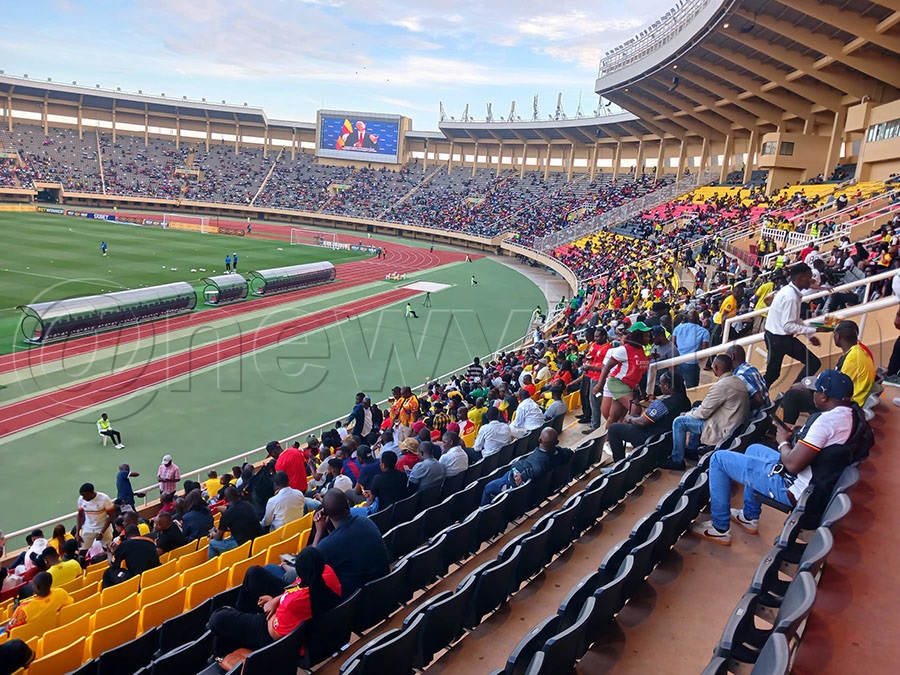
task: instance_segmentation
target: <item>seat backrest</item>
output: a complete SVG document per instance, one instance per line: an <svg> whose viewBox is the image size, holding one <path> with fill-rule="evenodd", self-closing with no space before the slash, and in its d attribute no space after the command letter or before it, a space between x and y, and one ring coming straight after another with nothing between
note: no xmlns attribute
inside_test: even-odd
<svg viewBox="0 0 900 675"><path fill-rule="evenodd" d="M585 493L580 502L574 525L576 533L581 534L594 525L603 511L603 505L607 483L604 476L602 481L596 484L592 490L587 488L596 481L589 483L585 490Z"/></svg>
<svg viewBox="0 0 900 675"><path fill-rule="evenodd" d="M604 574L600 572L593 572L580 579L561 602L557 613L560 618L560 629L569 628L577 619L587 598L592 596L602 583L604 579Z"/></svg>
<svg viewBox="0 0 900 675"><path fill-rule="evenodd" d="M384 534L390 529L390 525L393 519L393 512L394 506L393 504L388 507L370 515L368 519L375 523L381 533Z"/></svg>
<svg viewBox="0 0 900 675"><path fill-rule="evenodd" d="M471 627L479 624L485 615L494 611L502 605L508 598L513 586L515 573L521 554L521 548L517 547L506 561L500 562L494 561L488 565L484 565L476 570L476 584L466 621L466 625Z"/></svg>
<svg viewBox="0 0 900 675"><path fill-rule="evenodd" d="M519 565L516 571L514 588L518 589L523 582L539 573L550 560L548 553L550 546L550 538L553 531L553 521L546 523L543 529L527 533L521 542L522 552Z"/></svg>
<svg viewBox="0 0 900 675"><path fill-rule="evenodd" d="M415 551L407 557L405 585L408 589L406 594L410 597L414 592L425 588L438 578L446 574L447 568L444 559L444 550L447 539L445 534L441 534L429 544Z"/></svg>
<svg viewBox="0 0 900 675"><path fill-rule="evenodd" d="M503 675L524 675L536 652L540 650L548 639L559 632L559 615L552 615L545 618L527 633L512 650L507 660Z"/></svg>
<svg viewBox="0 0 900 675"><path fill-rule="evenodd" d="M361 659L361 675L380 675L384 673L393 673L397 675L410 675L413 671L413 664L415 647L418 641L424 618L421 614L409 625L391 639L386 641L382 641L372 649L365 651ZM252 675L247 673L245 668L244 675Z"/></svg>
<svg viewBox="0 0 900 675"><path fill-rule="evenodd" d="M625 586L634 573L635 564L633 556L625 557L613 578L595 591L594 596L602 603L602 607L595 607L595 626L604 625L618 613L629 598L625 595Z"/></svg>
<svg viewBox="0 0 900 675"><path fill-rule="evenodd" d="M394 503L393 508L393 518L390 525L394 527L399 524L405 523L413 519L418 512L418 508L420 493L417 492L410 496Z"/></svg>
<svg viewBox="0 0 900 675"><path fill-rule="evenodd" d="M420 523L413 521L409 521L395 525L388 533L383 536L387 547L389 556L389 560L394 561L404 556L412 551L421 543L420 538Z"/></svg>
<svg viewBox="0 0 900 675"><path fill-rule="evenodd" d="M214 637L211 631L207 630L199 638L168 653L155 660L152 665L152 675L172 675L176 673L198 673L208 665L209 658L213 651Z"/></svg>
<svg viewBox="0 0 900 675"><path fill-rule="evenodd" d="M475 586L475 579L470 579L448 597L444 594L439 594L428 603L425 612L425 622L420 633L417 651L416 667L424 668L433 660L434 654L450 645L463 634L463 625L466 608L471 599Z"/></svg>
<svg viewBox="0 0 900 675"><path fill-rule="evenodd" d="M670 511L661 516L660 521L663 526L663 532L660 538L659 543L658 555L660 559L673 547L685 530L687 526L686 514L689 505L689 501L688 497L682 495L671 509Z"/></svg>
<svg viewBox="0 0 900 675"><path fill-rule="evenodd" d="M247 658L241 671L241 675L295 675L297 670L296 663L301 647L298 631L295 631L260 649L253 651Z"/></svg>
<svg viewBox="0 0 900 675"><path fill-rule="evenodd" d="M133 640L101 654L97 660L97 675L118 675L122 673L133 673L145 666L150 664L159 644L158 628L154 627L147 630Z"/></svg>
<svg viewBox="0 0 900 675"><path fill-rule="evenodd" d="M751 675L786 675L790 670L790 651L789 640L785 635L776 632L770 635L759 654L752 671Z"/></svg>
<svg viewBox="0 0 900 675"><path fill-rule="evenodd" d="M479 508L476 519L475 534L478 543L482 543L487 541L504 531L508 522L505 519L505 502L509 492L504 492L495 499L492 503Z"/></svg>
<svg viewBox="0 0 900 675"><path fill-rule="evenodd" d="M634 584L630 593L626 588L629 595L633 595L633 593L644 579L651 574L658 561L656 555L659 548L659 542L663 532L663 523L657 522L647 536L646 540L634 546L631 553L635 561L636 572L634 576Z"/></svg>
<svg viewBox="0 0 900 675"><path fill-rule="evenodd" d="M816 577L824 564L833 547L834 541L833 535L831 531L828 527L821 527L816 530L805 549L799 561L799 571L806 571L811 573Z"/></svg>
<svg viewBox="0 0 900 675"><path fill-rule="evenodd" d="M688 497L688 506L686 516L689 522L695 519L701 510L709 502L709 493L708 474L702 472L691 487L685 490L684 495Z"/></svg>
<svg viewBox="0 0 900 675"><path fill-rule="evenodd" d="M551 529L547 546L548 559L569 547L578 533L575 532L575 521L583 496L577 494L575 499L567 501L562 508L552 514L553 525Z"/></svg>
<svg viewBox="0 0 900 675"><path fill-rule="evenodd" d="M409 599L405 597L405 592L407 572L406 567L408 561L404 559L390 573L378 579L366 583L360 590L360 595L352 625L352 631L360 635L385 619L403 602Z"/></svg>
<svg viewBox="0 0 900 675"><path fill-rule="evenodd" d="M603 510L609 510L620 502L624 497L627 490L626 481L628 477L628 464L627 460L622 460L615 465L612 471L605 476L608 482L604 495L603 506Z"/></svg>
<svg viewBox="0 0 900 675"><path fill-rule="evenodd" d="M159 652L163 654L198 638L205 632L207 623L212 612L213 599L211 599L192 609L164 622L159 628Z"/></svg>
<svg viewBox="0 0 900 675"><path fill-rule="evenodd" d="M810 612L816 597L816 584L813 575L808 572L800 572L789 585L774 623L774 631L783 633L791 638L800 624Z"/></svg>
<svg viewBox="0 0 900 675"><path fill-rule="evenodd" d="M323 661L338 651L349 642L351 627L362 591L357 590L348 598L324 614L312 618L298 626L297 630L301 632L300 639L306 650L301 661L301 667L310 668Z"/></svg>
<svg viewBox="0 0 900 675"><path fill-rule="evenodd" d="M639 542L644 541L656 523L660 520L661 516L659 511L655 510L640 518L631 531L630 536L634 541Z"/></svg>
<svg viewBox="0 0 900 675"><path fill-rule="evenodd" d="M848 514L852 507L852 501L848 495L842 493L834 496L831 500L822 516L820 526L824 527L831 528Z"/></svg>
<svg viewBox="0 0 900 675"><path fill-rule="evenodd" d="M587 649L586 639L591 619L593 615L596 601L594 597L589 597L585 602L581 612L575 622L570 626L548 639L541 650L545 655L545 660L552 665L554 672L567 673L574 669L575 664L585 653Z"/></svg>

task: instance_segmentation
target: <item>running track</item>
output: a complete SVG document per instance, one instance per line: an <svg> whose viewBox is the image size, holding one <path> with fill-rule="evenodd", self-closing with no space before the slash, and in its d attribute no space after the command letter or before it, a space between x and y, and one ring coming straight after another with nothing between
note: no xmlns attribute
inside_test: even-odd
<svg viewBox="0 0 900 675"><path fill-rule="evenodd" d="M168 332L184 329L286 303L381 280L390 272L414 272L464 260L466 254L447 251L430 252L426 249L372 239L365 242L386 247L387 257L382 259L373 258L336 265L337 281L324 285L269 297L256 298L251 301L213 308L100 334L82 337L41 347L35 347L0 356L0 374L24 368L39 368L43 365L102 349L115 347ZM253 236L259 231L265 238L282 239L289 235L285 227L255 224ZM344 234L343 239L355 242L360 239ZM243 226L239 221L228 221L228 225ZM348 313L358 313L353 306Z"/></svg>
<svg viewBox="0 0 900 675"><path fill-rule="evenodd" d="M240 356L331 324L350 314L359 314L415 296L417 291L398 288L364 299L256 330L248 339L240 335L91 381L57 390L0 408L0 438L100 404L146 387L155 386L168 380L215 364L223 360Z"/></svg>

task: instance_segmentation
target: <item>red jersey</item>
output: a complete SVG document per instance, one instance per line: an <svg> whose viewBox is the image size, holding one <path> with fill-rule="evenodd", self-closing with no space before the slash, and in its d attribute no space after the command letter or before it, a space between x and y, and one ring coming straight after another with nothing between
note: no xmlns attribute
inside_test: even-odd
<svg viewBox="0 0 900 675"><path fill-rule="evenodd" d="M610 348L610 343L606 343L601 345L593 341L588 349L585 358L585 365L589 365L598 369L585 372L588 378L596 381L600 379L601 371L605 357Z"/></svg>

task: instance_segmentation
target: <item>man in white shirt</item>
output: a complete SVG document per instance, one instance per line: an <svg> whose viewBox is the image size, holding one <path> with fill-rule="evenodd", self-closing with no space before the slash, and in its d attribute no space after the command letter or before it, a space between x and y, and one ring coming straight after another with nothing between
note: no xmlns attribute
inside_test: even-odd
<svg viewBox="0 0 900 675"><path fill-rule="evenodd" d="M494 406L490 406L483 417L483 421L474 443L474 449L484 457L497 453L504 446L514 440L509 425L504 422L500 421L500 411Z"/></svg>
<svg viewBox="0 0 900 675"><path fill-rule="evenodd" d="M449 478L462 473L467 470L469 463L467 453L458 445L450 448L442 453L439 459L440 464L444 466L444 479Z"/></svg>
<svg viewBox="0 0 900 675"><path fill-rule="evenodd" d="M779 443L777 451L760 444L751 445L744 453L720 450L713 454L709 469L710 505L711 520L693 524L690 529L696 535L724 546L731 545L730 522L734 522L750 534L757 534L761 505L753 493L759 492L787 506L793 506L808 486L813 485L813 493L807 503L807 513L820 512L842 470L858 457L861 435L854 435L855 423L866 425L865 419L854 420L856 416L850 405L854 385L848 376L836 370L826 370L819 375L815 384L814 403L819 412L796 436L794 428L779 428L775 435ZM731 508L732 481L744 483L743 508Z"/></svg>
<svg viewBox="0 0 900 675"><path fill-rule="evenodd" d="M513 436L520 438L526 436L535 429L543 427L545 423L544 414L536 402L532 400L527 390L520 388L517 393L518 402L519 401L514 420L510 424L510 430Z"/></svg>
<svg viewBox="0 0 900 675"><path fill-rule="evenodd" d="M785 269L789 283L778 291L769 309L765 323L764 337L768 353L765 377L766 386L770 388L780 378L784 356L789 356L803 364L795 380L799 381L809 375L816 373L821 366L821 361L795 336L806 335L813 346L820 346L820 342L814 334L820 330L802 323L800 318L801 298L804 290L809 289L812 283L812 270L803 262Z"/></svg>
<svg viewBox="0 0 900 675"><path fill-rule="evenodd" d="M273 481L276 494L267 501L264 518L261 522L264 531L276 530L288 522L301 518L305 511L305 495L300 491L289 487L289 478L287 472L279 471L274 474Z"/></svg>
<svg viewBox="0 0 900 675"><path fill-rule="evenodd" d="M115 513L115 508L109 496L104 493L96 492L92 483L85 483L80 487L77 505L77 520L76 539L80 540L80 550L89 550L96 540L106 545L112 540L112 524Z"/></svg>

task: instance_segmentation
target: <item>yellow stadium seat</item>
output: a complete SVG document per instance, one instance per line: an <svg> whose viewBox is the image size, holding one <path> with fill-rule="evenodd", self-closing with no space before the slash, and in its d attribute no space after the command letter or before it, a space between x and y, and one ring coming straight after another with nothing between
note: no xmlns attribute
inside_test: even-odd
<svg viewBox="0 0 900 675"><path fill-rule="evenodd" d="M76 603L77 602L93 595L99 595L100 581L93 581L89 582L85 581L85 586L78 590L70 593L70 595Z"/></svg>
<svg viewBox="0 0 900 675"><path fill-rule="evenodd" d="M133 593L118 602L108 606L102 606L91 615L91 631L96 631L114 623L122 619L138 609L138 593Z"/></svg>
<svg viewBox="0 0 900 675"><path fill-rule="evenodd" d="M85 578L84 574L82 574L77 577L66 583L55 587L65 590L70 594L80 589L84 586Z"/></svg>
<svg viewBox="0 0 900 675"><path fill-rule="evenodd" d="M252 543L252 539L233 549L220 554L217 558L218 566L218 570L226 569L235 563L248 558L250 554Z"/></svg>
<svg viewBox="0 0 900 675"><path fill-rule="evenodd" d="M236 586L241 584L245 574L248 569L253 566L261 566L266 564L267 551L263 550L247 559L238 562L230 567L229 577L227 586L230 587Z"/></svg>
<svg viewBox="0 0 900 675"><path fill-rule="evenodd" d="M47 655L61 649L74 642L80 637L86 636L90 632L91 614L85 614L43 634L41 641L39 652L40 656Z"/></svg>
<svg viewBox="0 0 900 675"><path fill-rule="evenodd" d="M44 633L56 627L58 618L57 614L47 614L37 619L30 621L23 625L12 628L9 632L9 639L20 639L26 642L36 637L40 637Z"/></svg>
<svg viewBox="0 0 900 675"><path fill-rule="evenodd" d="M172 560L155 568L150 569L142 573L140 577L140 585L142 589L147 586L151 586L160 583L165 580L177 577L179 573L176 560Z"/></svg>
<svg viewBox="0 0 900 675"><path fill-rule="evenodd" d="M82 664L82 659L86 638L82 636L64 647L45 655L31 663L27 671L29 675L57 675L78 669Z"/></svg>
<svg viewBox="0 0 900 675"><path fill-rule="evenodd" d="M119 621L96 630L90 634L84 646L83 660L88 660L98 657L103 652L130 641L136 637L139 620L139 612L135 611Z"/></svg>
<svg viewBox="0 0 900 675"><path fill-rule="evenodd" d="M205 562L208 557L208 551L204 548L203 550L199 550L182 556L177 559L177 571L180 573L186 570L197 566Z"/></svg>
<svg viewBox="0 0 900 675"><path fill-rule="evenodd" d="M299 519L286 523L283 529L282 541L311 528L314 512L310 512Z"/></svg>
<svg viewBox="0 0 900 675"><path fill-rule="evenodd" d="M299 534L270 546L267 550L266 564L279 564L281 554L287 554L296 555L299 551L301 546L301 542L305 540L307 532L303 532Z"/></svg>
<svg viewBox="0 0 900 675"><path fill-rule="evenodd" d="M186 611L193 609L214 595L225 590L230 570L224 569L211 576L195 582L187 587L187 592L184 609Z"/></svg>
<svg viewBox="0 0 900 675"><path fill-rule="evenodd" d="M216 558L187 569L181 575L181 586L188 587L196 581L210 576L219 570L219 562Z"/></svg>
<svg viewBox="0 0 900 675"><path fill-rule="evenodd" d="M58 625L61 626L75 620L81 616L89 615L96 611L100 606L100 593L94 593L70 605L65 606L60 609L59 614Z"/></svg>
<svg viewBox="0 0 900 675"><path fill-rule="evenodd" d="M151 603L156 602L170 595L182 587L180 575L167 579L156 584L143 587L139 593L138 606L141 608Z"/></svg>
<svg viewBox="0 0 900 675"><path fill-rule="evenodd" d="M24 667L16 670L12 675L26 675L26 670Z"/></svg>
<svg viewBox="0 0 900 675"><path fill-rule="evenodd" d="M139 629L139 633L143 634L152 628L161 624L165 621L182 613L185 604L186 588L180 588L174 593L154 602L143 605L140 611Z"/></svg>
<svg viewBox="0 0 900 675"><path fill-rule="evenodd" d="M249 543L252 543L250 555L254 555L265 550L271 545L282 541L283 537L283 528L279 528L279 529L257 537Z"/></svg>
<svg viewBox="0 0 900 675"><path fill-rule="evenodd" d="M192 553L198 550L198 544L199 540L195 540L188 543L181 547L174 549L168 553L168 561L176 560L187 554Z"/></svg>
<svg viewBox="0 0 900 675"><path fill-rule="evenodd" d="M103 565L97 565L90 567L85 571L84 578L84 585L87 586L102 579L103 575L108 567L108 563Z"/></svg>
<svg viewBox="0 0 900 675"><path fill-rule="evenodd" d="M100 594L101 600L101 606L108 606L117 603L132 594L139 590L140 582L140 576L135 576L127 580L117 584L101 590Z"/></svg>
<svg viewBox="0 0 900 675"><path fill-rule="evenodd" d="M170 552L166 552L159 556L159 560L161 565L162 565L168 562L171 558L171 550Z"/></svg>

